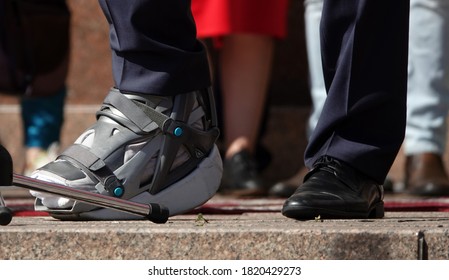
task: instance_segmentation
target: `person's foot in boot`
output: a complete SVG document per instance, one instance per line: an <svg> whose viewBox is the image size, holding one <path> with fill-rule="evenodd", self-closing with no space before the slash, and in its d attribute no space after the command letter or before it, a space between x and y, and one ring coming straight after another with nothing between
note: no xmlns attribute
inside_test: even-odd
<svg viewBox="0 0 449 280"><path fill-rule="evenodd" d="M314 165L312 170L307 174L304 182L291 197L287 199L282 208L282 214L287 217L302 220L309 220L317 218L324 219L355 219L380 218L384 217L383 187L371 179L356 170L344 162L328 156L323 156Z"/></svg>
<svg viewBox="0 0 449 280"><path fill-rule="evenodd" d="M411 155L406 157L405 178L405 189L407 193L418 196L430 196L434 197L439 196L449 196L449 179L445 169L443 159L441 155L433 153L423 153L421 154Z"/></svg>
<svg viewBox="0 0 449 280"><path fill-rule="evenodd" d="M222 161L215 143L219 133L216 124L215 104L209 90L198 91L167 97L124 92L112 88L97 115L97 122L83 133L77 140L54 161L35 171L31 176L37 179L61 184L75 188L141 203L158 203L168 208L170 216L181 214L203 204L215 194L219 186L222 173ZM89 205L61 197L38 192L31 192L36 198L36 209L47 211L54 217L60 219L86 219L99 220L140 219L141 217L114 210Z"/></svg>

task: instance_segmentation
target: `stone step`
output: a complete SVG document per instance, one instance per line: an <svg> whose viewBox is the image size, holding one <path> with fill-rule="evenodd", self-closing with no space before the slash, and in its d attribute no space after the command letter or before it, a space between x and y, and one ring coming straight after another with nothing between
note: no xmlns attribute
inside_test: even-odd
<svg viewBox="0 0 449 280"><path fill-rule="evenodd" d="M197 215L183 215L172 218L165 224L154 224L148 221L113 221L61 222L49 217L15 217L9 226L0 227L0 259L84 259L90 260L101 259L123 259L136 260L143 259L186 260L216 259L263 260L301 260L369 259L386 260L449 259L449 226L447 213L427 212L387 212L385 219L373 220L332 220L298 221L286 218L276 211L263 213L247 213L236 215L204 215L208 222L197 223Z"/></svg>

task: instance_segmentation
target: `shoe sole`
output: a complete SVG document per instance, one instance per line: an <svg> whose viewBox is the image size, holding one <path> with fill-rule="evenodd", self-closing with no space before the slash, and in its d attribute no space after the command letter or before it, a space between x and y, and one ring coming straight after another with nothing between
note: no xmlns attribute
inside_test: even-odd
<svg viewBox="0 0 449 280"><path fill-rule="evenodd" d="M384 217L384 205L383 200L373 206L368 212L352 212L342 211L330 209L309 207L306 206L286 207L282 208L282 213L284 216L298 220L328 219L378 219Z"/></svg>

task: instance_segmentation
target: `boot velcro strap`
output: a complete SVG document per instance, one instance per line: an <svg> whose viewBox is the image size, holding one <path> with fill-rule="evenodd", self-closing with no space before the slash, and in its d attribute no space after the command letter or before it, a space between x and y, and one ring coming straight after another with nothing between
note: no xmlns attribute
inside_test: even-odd
<svg viewBox="0 0 449 280"><path fill-rule="evenodd" d="M154 130L154 123L161 129L163 133L174 134L173 127L173 123L179 123L180 125L184 125L184 123L176 121L162 113L144 104L132 101L117 91L111 91L104 101L103 108L106 106L112 106L121 112L128 120L142 131L147 132ZM188 122L192 123L201 118L204 114L202 107L198 107L190 113ZM104 113L103 114L100 109L99 115L104 114L111 118L115 119L113 115ZM121 122L120 120L116 119L116 121Z"/></svg>
<svg viewBox="0 0 449 280"><path fill-rule="evenodd" d="M169 118L165 115L157 111L152 108L140 103L135 103L126 97L122 94L116 91L111 91L105 99L103 103L107 106L111 106L115 108L123 114L130 121L140 129L141 131L148 132L152 131L154 128L154 122L160 127L162 127L164 122Z"/></svg>
<svg viewBox="0 0 449 280"><path fill-rule="evenodd" d="M105 190L113 196L117 196L113 191L118 187L124 190L123 186L115 175L102 159L98 157L89 150L89 148L83 145L75 144L65 150L58 158L67 160L73 163L75 162L77 166L86 172L91 178L92 174L103 186ZM97 190L102 194L103 190Z"/></svg>

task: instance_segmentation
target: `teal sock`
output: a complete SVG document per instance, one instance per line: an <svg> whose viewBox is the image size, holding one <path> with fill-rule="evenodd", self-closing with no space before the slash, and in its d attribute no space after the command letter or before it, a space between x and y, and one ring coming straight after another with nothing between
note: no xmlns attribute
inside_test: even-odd
<svg viewBox="0 0 449 280"><path fill-rule="evenodd" d="M42 97L24 97L21 101L21 113L24 131L24 145L28 147L38 147L46 150L52 143L60 141L60 135L63 122L64 112L64 108L66 93L66 88L64 87L54 95Z"/></svg>

